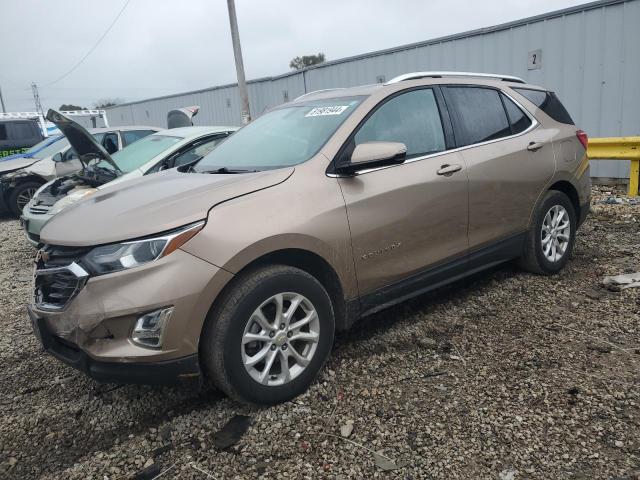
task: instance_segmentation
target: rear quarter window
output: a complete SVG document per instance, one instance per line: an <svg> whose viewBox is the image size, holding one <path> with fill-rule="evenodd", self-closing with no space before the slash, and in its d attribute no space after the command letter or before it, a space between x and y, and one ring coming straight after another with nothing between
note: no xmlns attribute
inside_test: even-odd
<svg viewBox="0 0 640 480"><path fill-rule="evenodd" d="M518 93L542 110L550 117L558 122L573 125L574 123L571 117L554 92L553 92L522 88L512 88Z"/></svg>

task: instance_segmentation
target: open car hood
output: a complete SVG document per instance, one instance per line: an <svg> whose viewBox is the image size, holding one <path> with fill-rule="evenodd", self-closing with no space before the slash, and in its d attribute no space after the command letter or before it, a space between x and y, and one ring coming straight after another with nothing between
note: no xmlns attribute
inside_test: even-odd
<svg viewBox="0 0 640 480"><path fill-rule="evenodd" d="M216 205L234 198L271 187L285 181L293 173L294 167L252 173L236 174L216 174L182 173L172 169L107 187L66 208L47 222L41 233L41 241L49 244L67 246L93 246L138 238L166 231L207 218L209 210Z"/></svg>
<svg viewBox="0 0 640 480"><path fill-rule="evenodd" d="M70 144L77 154L79 159L85 167L90 166L90 161L100 160L104 160L116 169L116 171L121 173L120 169L107 152L84 127L54 110L49 109L46 116L47 120L55 124L62 133L68 140Z"/></svg>

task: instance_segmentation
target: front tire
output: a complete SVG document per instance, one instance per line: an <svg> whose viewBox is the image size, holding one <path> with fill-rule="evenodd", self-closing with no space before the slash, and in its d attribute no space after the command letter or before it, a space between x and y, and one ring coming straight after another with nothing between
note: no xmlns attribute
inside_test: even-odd
<svg viewBox="0 0 640 480"><path fill-rule="evenodd" d="M525 270L536 274L549 275L558 273L566 264L571 254L575 241L577 226L575 209L567 195L560 191L550 190L545 195L535 211L533 224L527 233L523 254L519 261L519 266Z"/></svg>
<svg viewBox="0 0 640 480"><path fill-rule="evenodd" d="M200 347L202 364L206 373L221 390L236 400L249 403L271 405L287 401L306 391L318 374L328 357L333 343L335 324L333 307L329 295L317 279L300 269L281 265L260 267L238 277L210 313L203 330Z"/></svg>
<svg viewBox="0 0 640 480"><path fill-rule="evenodd" d="M18 184L14 187L9 196L9 200L8 205L13 215L19 218L24 207L31 199L37 190L41 187L42 183L30 181Z"/></svg>

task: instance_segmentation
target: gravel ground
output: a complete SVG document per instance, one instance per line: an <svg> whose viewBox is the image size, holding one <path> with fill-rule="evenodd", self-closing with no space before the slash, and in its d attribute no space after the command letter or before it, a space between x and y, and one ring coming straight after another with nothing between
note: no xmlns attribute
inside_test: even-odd
<svg viewBox="0 0 640 480"><path fill-rule="evenodd" d="M339 338L326 368L307 394L287 404L263 409L244 407L211 390L199 392L140 386L100 385L40 351L24 312L30 289L32 249L23 240L17 220L0 219L0 408L0 478L89 479L150 478L204 479L211 478L488 478L503 480L526 478L601 478L640 479L640 370L640 288L613 292L600 287L603 275L640 271L640 205L600 203L609 195L603 188L594 190L593 213L578 235L572 261L560 276L538 277L504 266L373 316ZM237 444L223 451L214 448L214 434L236 415L249 415L253 423Z"/></svg>

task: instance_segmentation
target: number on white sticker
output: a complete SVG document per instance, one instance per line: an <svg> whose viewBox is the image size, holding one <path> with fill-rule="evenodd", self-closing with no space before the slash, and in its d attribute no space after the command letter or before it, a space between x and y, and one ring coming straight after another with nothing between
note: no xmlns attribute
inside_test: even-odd
<svg viewBox="0 0 640 480"><path fill-rule="evenodd" d="M304 117L309 117L331 115L339 115L345 111L349 106L327 106L325 107L316 107L309 111Z"/></svg>

